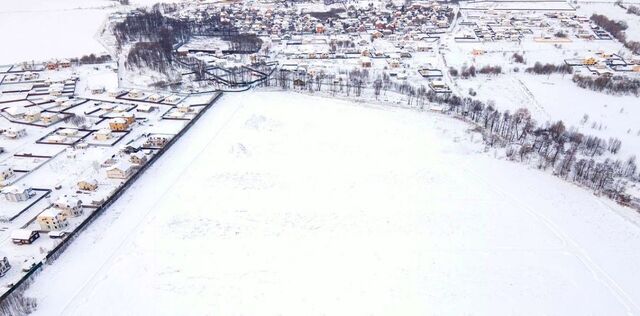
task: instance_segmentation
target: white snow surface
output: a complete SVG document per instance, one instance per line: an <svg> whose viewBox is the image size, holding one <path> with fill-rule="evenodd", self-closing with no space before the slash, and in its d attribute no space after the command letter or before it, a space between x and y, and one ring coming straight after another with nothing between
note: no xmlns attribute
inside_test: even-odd
<svg viewBox="0 0 640 316"><path fill-rule="evenodd" d="M38 298L38 315L432 315L452 314L585 315L640 314L640 274L635 272L640 261L640 229L634 213L547 174L495 158L480 151L479 135L468 132L465 123L435 114L279 92L250 92L226 95L109 209L75 240L59 259L40 273L25 295Z"/></svg>
<svg viewBox="0 0 640 316"><path fill-rule="evenodd" d="M5 64L34 61L39 62L55 58L63 58L80 57L85 54L106 52L104 48L95 37L110 12L114 11L117 2L102 0L31 0L11 1L5 0L0 3L0 26L4 47L0 51L0 64Z"/></svg>

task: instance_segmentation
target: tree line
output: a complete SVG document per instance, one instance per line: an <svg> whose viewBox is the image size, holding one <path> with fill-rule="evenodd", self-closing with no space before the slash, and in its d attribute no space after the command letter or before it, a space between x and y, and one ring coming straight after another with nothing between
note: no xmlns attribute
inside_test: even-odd
<svg viewBox="0 0 640 316"><path fill-rule="evenodd" d="M612 94L631 94L636 96L640 96L640 79L631 78L624 76L600 76L596 77L590 76L574 75L572 79L579 87L596 91L604 92Z"/></svg>
<svg viewBox="0 0 640 316"><path fill-rule="evenodd" d="M487 146L504 148L508 159L534 165L543 170L551 170L553 174L559 177L582 185L622 203L628 203L631 197L624 192L624 181L638 182L640 177L634 155L626 160L609 158L620 152L622 142L616 138L606 138L580 133L574 128L567 128L562 121L539 123L534 120L528 110L524 108L513 111L499 111L491 101L487 103L477 99L436 93L423 85L417 87L405 82L401 83L392 81L389 75L384 73L376 78L370 78L370 73L365 70L355 70L336 75L321 72L311 75L301 72L281 71L269 81L262 83L268 86L275 85L284 90L293 89L310 93L324 91L336 95L359 97L366 93L372 93L376 99L383 93L391 92L400 94L406 97L407 105L423 109L429 104L440 104L445 112L472 123L482 132L484 141Z"/></svg>
<svg viewBox="0 0 640 316"><path fill-rule="evenodd" d="M636 54L640 54L640 42L634 41L627 41L625 31L628 27L627 23L623 21L617 21L610 19L604 15L593 14L590 18L594 23L608 32L615 38L622 43L625 47L629 49Z"/></svg>

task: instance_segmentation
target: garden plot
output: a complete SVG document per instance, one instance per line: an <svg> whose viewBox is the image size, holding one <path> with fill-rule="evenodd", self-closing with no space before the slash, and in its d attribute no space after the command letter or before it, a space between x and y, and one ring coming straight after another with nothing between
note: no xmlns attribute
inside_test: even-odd
<svg viewBox="0 0 640 316"><path fill-rule="evenodd" d="M36 190L32 190L33 194L28 200L16 202L14 201L9 201L3 197L0 200L0 222L5 222L9 221L13 218L23 214L27 212L31 213L31 210L37 211L44 207L45 207L49 204L45 199L50 190L38 189Z"/></svg>

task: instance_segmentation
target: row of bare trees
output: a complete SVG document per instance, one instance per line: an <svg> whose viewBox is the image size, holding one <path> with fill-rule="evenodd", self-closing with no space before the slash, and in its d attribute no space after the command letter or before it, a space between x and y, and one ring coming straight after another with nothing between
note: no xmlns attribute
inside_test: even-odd
<svg viewBox="0 0 640 316"><path fill-rule="evenodd" d="M629 197L624 191L621 181L639 181L640 177L634 156L622 161L612 157L620 151L622 144L619 139L586 135L573 128L567 128L562 121L539 123L534 120L527 109L519 109L515 111L499 111L492 102L486 103L470 97L463 97L436 93L424 86L417 87L405 82L401 83L395 82L385 73L371 80L369 72L363 71L354 71L345 73L340 76L323 74L312 76L303 73L289 72L281 72L271 80L282 89L296 89L309 92L323 91L341 95L359 97L368 93L376 98L389 92L402 94L409 106L423 108L429 104L441 104L446 112L473 123L482 131L485 142L489 147L504 147L509 158L516 161L532 164L541 169L552 170L554 174L566 180L575 182L620 201L628 201Z"/></svg>
<svg viewBox="0 0 640 316"><path fill-rule="evenodd" d="M640 42L634 41L627 41L625 30L629 27L625 21L616 21L608 18L607 16L598 14L593 14L590 18L593 22L611 34L615 38L622 43L625 47L629 49L636 54L640 54Z"/></svg>

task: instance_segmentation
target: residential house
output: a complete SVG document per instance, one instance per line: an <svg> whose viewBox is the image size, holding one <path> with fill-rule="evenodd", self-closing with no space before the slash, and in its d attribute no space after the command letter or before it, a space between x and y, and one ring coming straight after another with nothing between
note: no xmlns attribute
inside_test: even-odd
<svg viewBox="0 0 640 316"><path fill-rule="evenodd" d="M371 58L369 57L364 56L360 58L360 61L361 67L366 68L370 68L372 65Z"/></svg>
<svg viewBox="0 0 640 316"><path fill-rule="evenodd" d="M29 122L34 122L39 120L41 116L41 113L39 108L35 107L30 107L26 112L24 116L24 119Z"/></svg>
<svg viewBox="0 0 640 316"><path fill-rule="evenodd" d="M0 181L3 181L8 179L14 176L15 174L12 168L8 166L4 165L0 165Z"/></svg>
<svg viewBox="0 0 640 316"><path fill-rule="evenodd" d="M105 87L102 85L93 85L95 86L91 86L90 89L91 94L101 94L105 92Z"/></svg>
<svg viewBox="0 0 640 316"><path fill-rule="evenodd" d="M58 120L59 119L59 115L56 113L47 112L43 112L40 114L40 118L42 122L46 124L50 124Z"/></svg>
<svg viewBox="0 0 640 316"><path fill-rule="evenodd" d="M137 106L136 109L137 112L144 112L148 113L154 111L156 107L154 105L150 104L143 104Z"/></svg>
<svg viewBox="0 0 640 316"><path fill-rule="evenodd" d="M67 137L62 135L52 135L47 138L47 142L52 143L59 144L63 144L67 142Z"/></svg>
<svg viewBox="0 0 640 316"><path fill-rule="evenodd" d="M82 215L83 211L82 205L82 201L79 199L74 197L70 197L65 195L60 197L52 203L57 208L62 210L66 216L76 217Z"/></svg>
<svg viewBox="0 0 640 316"><path fill-rule="evenodd" d="M584 59L583 63L584 65L588 65L592 66L597 64L598 62L598 60L597 59L593 57L589 57L589 58Z"/></svg>
<svg viewBox="0 0 640 316"><path fill-rule="evenodd" d="M129 161L134 164L137 165L142 165L146 163L147 161L147 157L143 153L137 152L139 153L131 153L129 156Z"/></svg>
<svg viewBox="0 0 640 316"><path fill-rule="evenodd" d="M94 191L96 190L98 186L98 182L94 179L86 179L78 182L77 185L79 189L79 190L88 191Z"/></svg>
<svg viewBox="0 0 640 316"><path fill-rule="evenodd" d="M26 113L26 108L22 106L12 106L5 109L3 110L7 113L16 119L23 119Z"/></svg>
<svg viewBox="0 0 640 316"><path fill-rule="evenodd" d="M2 254L0 254L0 277L4 276L11 267L11 266L6 255Z"/></svg>
<svg viewBox="0 0 640 316"><path fill-rule="evenodd" d="M51 60L46 63L46 68L49 70L54 70L58 69L58 65L57 61L53 60Z"/></svg>
<svg viewBox="0 0 640 316"><path fill-rule="evenodd" d="M180 101L182 99L179 96L175 95L171 95L165 98L164 98L163 102L170 103L170 104L174 104Z"/></svg>
<svg viewBox="0 0 640 316"><path fill-rule="evenodd" d="M12 232L11 237L13 243L16 244L30 244L40 237L39 232L34 230L26 229L17 229Z"/></svg>
<svg viewBox="0 0 640 316"><path fill-rule="evenodd" d="M158 94L151 94L147 99L147 101L156 102L161 102L164 97L162 95Z"/></svg>
<svg viewBox="0 0 640 316"><path fill-rule="evenodd" d="M56 134L63 136L65 136L72 137L77 135L78 134L78 130L77 129L69 128L64 128L57 131Z"/></svg>
<svg viewBox="0 0 640 316"><path fill-rule="evenodd" d="M25 81L37 79L39 76L39 74L35 72L27 71L28 72L24 72L22 77Z"/></svg>
<svg viewBox="0 0 640 316"><path fill-rule="evenodd" d="M126 179L128 178L134 173L135 169L133 165L129 162L125 161L121 161L107 169L107 176L108 178L117 179Z"/></svg>
<svg viewBox="0 0 640 316"><path fill-rule="evenodd" d="M135 114L130 112L125 112L120 114L117 116L126 120L127 124L131 125L131 124L135 123Z"/></svg>
<svg viewBox="0 0 640 316"><path fill-rule="evenodd" d="M5 197L8 201L17 202L26 201L37 194L33 191L31 187L26 187L28 186L24 185L14 185L6 187L2 189L2 193L4 193Z"/></svg>
<svg viewBox="0 0 640 316"><path fill-rule="evenodd" d="M37 216L36 220L40 226L41 230L50 231L61 230L68 227L68 223L67 216L65 215L63 210L56 208L48 208L42 212Z"/></svg>
<svg viewBox="0 0 640 316"><path fill-rule="evenodd" d="M15 138L20 138L26 136L26 130L23 128L19 128L9 127L4 133L4 135L8 138L17 139Z"/></svg>
<svg viewBox="0 0 640 316"><path fill-rule="evenodd" d="M114 112L119 113L126 112L128 110L130 106L125 104L120 104L111 109Z"/></svg>
<svg viewBox="0 0 640 316"><path fill-rule="evenodd" d="M108 95L111 97L118 97L122 95L127 93L128 92L127 90L119 89L111 89L108 91Z"/></svg>
<svg viewBox="0 0 640 316"><path fill-rule="evenodd" d="M62 84L51 84L48 89L48 93L53 96L60 96L62 93L64 89L64 85Z"/></svg>
<svg viewBox="0 0 640 316"><path fill-rule="evenodd" d="M110 140L113 136L112 131L109 129L100 129L94 133L94 138L99 141L105 141Z"/></svg>
<svg viewBox="0 0 640 316"><path fill-rule="evenodd" d="M189 104L185 103L181 103L176 106L179 112L187 113L191 111L192 110Z"/></svg>
<svg viewBox="0 0 640 316"><path fill-rule="evenodd" d="M142 91L135 89L133 89L129 91L127 95L130 98L140 98L145 95L144 94Z"/></svg>
<svg viewBox="0 0 640 316"><path fill-rule="evenodd" d="M110 120L109 121L109 128L113 131L126 131L129 127L129 125L126 119L122 118L114 118Z"/></svg>
<svg viewBox="0 0 640 316"><path fill-rule="evenodd" d="M168 137L157 135L152 135L154 136L149 136L146 141L145 144L146 147L163 147L169 141Z"/></svg>

